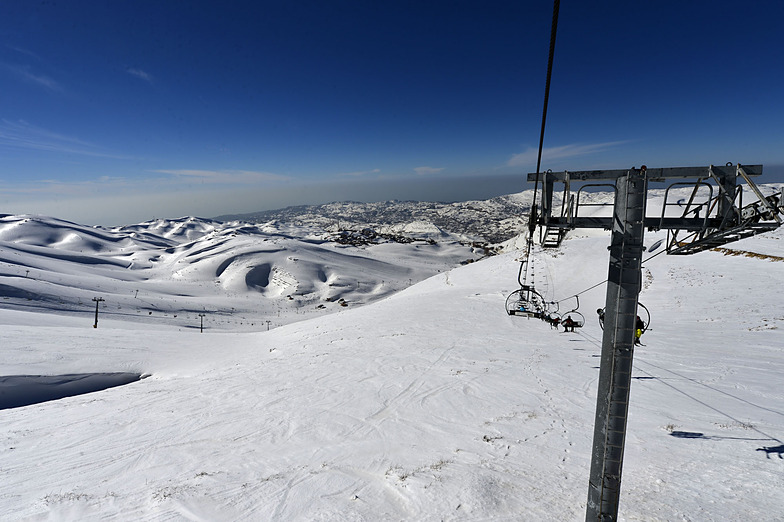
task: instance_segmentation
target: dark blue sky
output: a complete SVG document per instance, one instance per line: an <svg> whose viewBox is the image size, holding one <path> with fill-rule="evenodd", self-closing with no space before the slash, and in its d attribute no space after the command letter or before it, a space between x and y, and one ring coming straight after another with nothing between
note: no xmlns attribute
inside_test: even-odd
<svg viewBox="0 0 784 522"><path fill-rule="evenodd" d="M191 214L205 216L340 199L469 199L526 189L523 175L535 169L552 10L552 2L368 2L26 1L3 2L0 14L0 211L42 213L89 222L112 224ZM784 2L738 2L580 2L562 1L545 143L544 169L624 168L635 165L678 166L733 162L766 164L774 174L784 164L783 91L784 81Z"/></svg>

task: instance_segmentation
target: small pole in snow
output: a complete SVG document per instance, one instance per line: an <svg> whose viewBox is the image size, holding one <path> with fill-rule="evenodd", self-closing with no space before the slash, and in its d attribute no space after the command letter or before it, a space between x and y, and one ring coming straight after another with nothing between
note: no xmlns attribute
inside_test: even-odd
<svg viewBox="0 0 784 522"><path fill-rule="evenodd" d="M206 314L202 313L198 314L198 315L200 318L200 333L203 333L203 318L204 318Z"/></svg>
<svg viewBox="0 0 784 522"><path fill-rule="evenodd" d="M271 320L270 322L270 320L266 320L267 326L267 331L269 331L270 327Z"/></svg>
<svg viewBox="0 0 784 522"><path fill-rule="evenodd" d="M91 300L96 303L95 316L95 321L93 327L97 328L98 323L98 319L99 303L104 301L104 299L100 297L96 297Z"/></svg>

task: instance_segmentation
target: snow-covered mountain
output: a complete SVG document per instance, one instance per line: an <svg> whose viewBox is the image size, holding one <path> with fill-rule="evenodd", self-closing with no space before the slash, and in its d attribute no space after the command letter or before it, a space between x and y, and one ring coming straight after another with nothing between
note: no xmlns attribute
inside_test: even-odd
<svg viewBox="0 0 784 522"><path fill-rule="evenodd" d="M7 215L0 217L0 295L4 308L55 310L79 314L94 308L93 298L101 297L101 311L130 320L157 321L191 328L199 322L198 313L208 313L211 328L221 324L251 329L267 322L277 325L378 300L435 274L483 257L488 250L431 226L403 227L395 233L378 233L367 227L361 230L332 233L314 227L275 222L257 225L243 222L222 222L191 217L171 220L155 220L135 225L112 228L88 227L48 217Z"/></svg>
<svg viewBox="0 0 784 522"><path fill-rule="evenodd" d="M603 230L573 231L558 250L534 249L536 287L565 312L579 305L587 324L575 333L563 333L538 320L506 315L504 298L516 288L520 253L509 240L506 251L493 256L443 228L420 222L398 237L363 223L346 234L282 221L254 225L185 218L110 229L86 227L49 218L4 215L0 220L0 316L3 357L0 361L0 385L16 385L25 376L124 373L149 376L128 385L2 411L0 440L0 520L584 520L601 339L595 310L604 305L609 235ZM784 495L784 312L779 293L784 284L784 233L780 229L692 256L647 255L641 300L651 312L651 324L635 354L620 510L621 520L779 521ZM95 297L102 296L99 327L92 328ZM648 246L667 233L645 232ZM206 311L205 332L199 333L198 314ZM661 207L654 192L649 208Z"/></svg>
<svg viewBox="0 0 784 522"><path fill-rule="evenodd" d="M448 203L408 201L393 201L366 203L352 202L336 202L320 205L288 207L281 209L246 214L219 216L217 220L237 220L262 223L274 220L319 227L328 230L336 230L341 228L356 229L371 227L384 231L398 232L403 226L414 232L412 224L429 224L450 233L466 235L490 243L500 243L520 234L524 231L530 211L533 191L529 191L482 200Z"/></svg>

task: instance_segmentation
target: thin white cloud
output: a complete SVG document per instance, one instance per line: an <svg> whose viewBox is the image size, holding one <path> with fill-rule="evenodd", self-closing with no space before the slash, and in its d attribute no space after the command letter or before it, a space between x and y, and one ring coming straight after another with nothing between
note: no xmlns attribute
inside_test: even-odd
<svg viewBox="0 0 784 522"><path fill-rule="evenodd" d="M63 90L61 85L52 78L43 74L36 73L32 71L30 66L22 65L2 64L2 68L3 68L18 79L27 83L41 87L53 92L62 92Z"/></svg>
<svg viewBox="0 0 784 522"><path fill-rule="evenodd" d="M40 56L34 52L24 48L11 45L6 45L6 47L16 52L35 59L41 61Z"/></svg>
<svg viewBox="0 0 784 522"><path fill-rule="evenodd" d="M143 70L135 68L129 68L125 70L129 74L145 81L151 84L153 83L153 78L150 74Z"/></svg>
<svg viewBox="0 0 784 522"><path fill-rule="evenodd" d="M206 191L211 192L216 189L232 189L238 191L246 190L250 187L263 185L270 186L270 182L290 180L287 177L263 172L245 171L172 170L152 171L153 172L167 175L142 177L137 175L130 177L111 175L102 175L92 179L75 180L71 179L0 179L0 196L9 196L27 199L35 197L52 199L82 197L107 197L111 195L122 196L142 195L152 193L169 194L173 197L185 190L195 193Z"/></svg>
<svg viewBox="0 0 784 522"><path fill-rule="evenodd" d="M156 180L130 180L125 178L112 176L102 176L96 179L74 180L52 179L41 179L37 180L19 179L0 180L0 193L11 197L20 204L31 198L43 198L43 200L55 200L85 197L101 197L110 194L117 194L126 192L130 190L138 190L139 186L149 187Z"/></svg>
<svg viewBox="0 0 784 522"><path fill-rule="evenodd" d="M118 159L129 159L129 157L117 154L106 150L96 145L71 136L56 133L29 123L23 120L13 121L2 119L0 123L0 147L34 150L94 157L98 157Z"/></svg>
<svg viewBox="0 0 784 522"><path fill-rule="evenodd" d="M417 167L413 169L417 174L421 176L439 173L445 169L443 168L435 168L427 166L423 166L421 167Z"/></svg>
<svg viewBox="0 0 784 522"><path fill-rule="evenodd" d="M355 178L367 176L373 174L377 174L381 172L381 170L377 168L371 170L361 171L342 173L337 176L342 177L351 177Z"/></svg>
<svg viewBox="0 0 784 522"><path fill-rule="evenodd" d="M127 179L123 177L113 176L104 175L104 176L99 177L97 181L101 183L125 183Z"/></svg>
<svg viewBox="0 0 784 522"><path fill-rule="evenodd" d="M289 179L288 177L272 173L264 172L240 170L207 170L185 169L179 169L177 170L155 170L151 172L154 172L171 175L182 180L210 184L225 184L229 185L238 184L254 184L273 181L283 181Z"/></svg>
<svg viewBox="0 0 784 522"><path fill-rule="evenodd" d="M572 144L556 147L544 147L542 155L542 161L551 161L559 159L581 156L601 152L616 146L627 143L629 141L616 141L591 144ZM525 151L518 154L514 154L507 162L507 166L527 166L536 165L538 153L538 149L530 147Z"/></svg>

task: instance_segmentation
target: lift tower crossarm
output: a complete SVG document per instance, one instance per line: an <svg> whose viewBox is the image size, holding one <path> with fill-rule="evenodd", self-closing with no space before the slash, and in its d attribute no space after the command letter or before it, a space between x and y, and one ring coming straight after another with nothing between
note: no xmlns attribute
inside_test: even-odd
<svg viewBox="0 0 784 522"><path fill-rule="evenodd" d="M646 179L650 182L665 181L671 179L709 178L711 170L718 176L736 176L736 166L732 165L723 166L646 168ZM539 179L549 180L562 182L568 179L573 182L582 181L614 180L627 175L632 169L595 170L587 171L571 171L555 172L549 171L539 174ZM742 168L746 175L750 177L761 176L763 165L743 165ZM530 182L534 182L538 179L536 173L529 173L526 179Z"/></svg>
<svg viewBox="0 0 784 522"><path fill-rule="evenodd" d="M690 254L716 247L742 238L772 230L784 224L784 199L780 193L765 197L751 178L762 175L763 165L727 165L722 166L653 168L554 172L548 171L538 176L543 184L540 205L541 211L537 224L542 225L543 247L558 247L568 230L580 228L598 228L613 230L613 218L609 216L585 215L584 209L598 204L581 202L581 194L590 187L612 186L617 191L617 182L633 172L639 173L647 183L672 181L665 193L662 211L659 216L642 216L643 226L650 230L668 230L667 253L681 255ZM693 188L692 195L684 205L679 199L677 205L682 211L680 215L665 215L668 211L676 209L675 203L668 203L669 190L677 186ZM557 207L553 202L555 182L563 183L565 188L560 215L553 214ZM743 202L741 180L756 195L758 201L745 206ZM569 196L569 184L576 181L584 183L575 196ZM710 194L706 202L693 201L699 190ZM536 180L537 174L528 174L528 180Z"/></svg>
<svg viewBox="0 0 784 522"><path fill-rule="evenodd" d="M579 171L547 172L539 174L528 173L528 181L533 182L541 181L543 185L540 206L541 210L540 223L548 232L558 229L593 228L612 229L613 223L611 217L579 216L579 209L571 209L571 202L564 201L562 207L569 205L571 210L559 216L552 215L554 190L554 182L560 182L568 186L572 182L585 182L616 181L627 176L631 172L640 172L648 183L684 179L695 179L700 180L711 179L716 180L723 195L721 205L723 215L715 218L682 217L642 217L645 228L654 229L698 231L707 228L718 229L722 228L723 219L733 205L731 194L736 186L736 179L739 175L750 184L754 190L759 192L749 178L762 175L763 165L732 166L728 164L724 166L644 168ZM561 232L558 239L564 236Z"/></svg>

